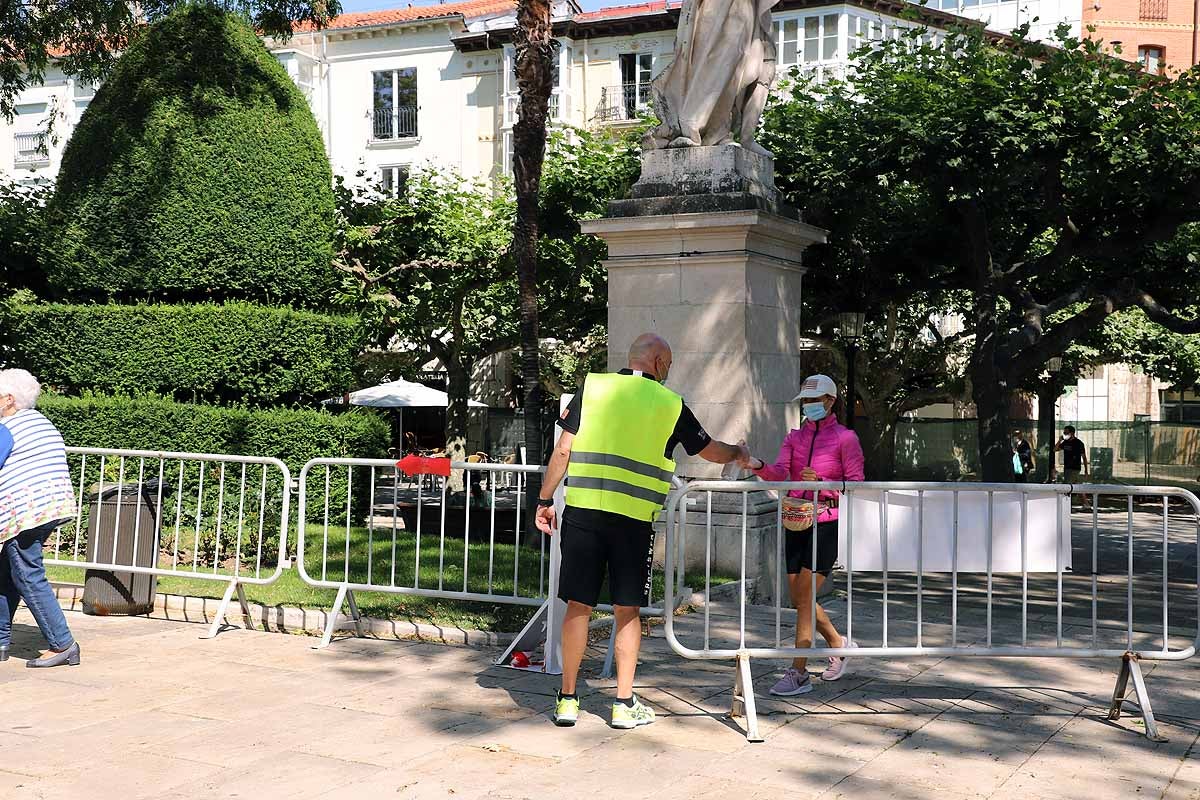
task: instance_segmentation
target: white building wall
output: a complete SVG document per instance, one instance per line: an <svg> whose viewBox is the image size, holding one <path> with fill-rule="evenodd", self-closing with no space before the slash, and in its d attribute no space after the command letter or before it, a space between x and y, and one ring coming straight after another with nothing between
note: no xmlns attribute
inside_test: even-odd
<svg viewBox="0 0 1200 800"><path fill-rule="evenodd" d="M442 20L407 23L389 27L346 29L300 34L285 43L272 43L272 50L310 102L335 172L352 181L361 173L366 181L378 182L385 168L437 165L458 170L465 176L492 179L510 171L511 131L515 118L516 92L511 45L480 52L458 52L450 37L462 32L461 23ZM619 129L633 123L649 96L640 79L628 88L621 59L649 57L655 76L671 61L675 32L660 32L561 41L560 76L554 97L555 123L581 127L603 125ZM14 179L48 182L57 174L64 144L93 91L52 70L45 84L22 93L13 122L0 121L0 168ZM869 39L895 36L912 24L852 5L834 5L775 13L780 70L813 69L821 75L841 74L852 51ZM416 68L419 106L417 136L382 140L373 135L373 72ZM1036 0L968 4L963 0L938 0L944 9L989 22L990 27L1003 32L1036 16L1035 34L1048 35L1059 19L1066 19L1078 34L1080 7L1069 0ZM49 141L49 157L18 164L17 134L42 131L50 113L56 113L56 138ZM512 29L511 15L467 22L472 31Z"/></svg>
<svg viewBox="0 0 1200 800"><path fill-rule="evenodd" d="M1030 25L1030 37L1039 40L1050 39L1059 25L1064 22L1069 26L1071 35L1079 38L1082 34L1082 3L1078 0L1005 0L998 2L990 0L932 0L927 7L938 8L944 11L984 22L991 29L998 32L1008 33L1025 24Z"/></svg>

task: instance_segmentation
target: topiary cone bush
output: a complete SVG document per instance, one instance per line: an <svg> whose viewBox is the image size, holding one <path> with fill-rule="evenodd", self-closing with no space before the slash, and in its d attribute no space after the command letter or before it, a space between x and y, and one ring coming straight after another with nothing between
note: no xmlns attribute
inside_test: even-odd
<svg viewBox="0 0 1200 800"><path fill-rule="evenodd" d="M334 210L331 175L321 136L305 98L247 23L238 15L200 4L185 6L145 30L127 49L85 112L65 151L56 191L48 206L43 258L51 288L60 298L87 299L194 301L232 298L322 306L335 282L330 258Z"/></svg>

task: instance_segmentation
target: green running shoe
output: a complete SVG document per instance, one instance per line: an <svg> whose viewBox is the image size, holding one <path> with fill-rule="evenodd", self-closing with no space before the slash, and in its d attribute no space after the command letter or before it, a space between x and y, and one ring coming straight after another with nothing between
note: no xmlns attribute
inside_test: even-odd
<svg viewBox="0 0 1200 800"><path fill-rule="evenodd" d="M556 726L567 727L574 726L578 719L580 705L577 698L562 698L560 695L557 700L553 720Z"/></svg>
<svg viewBox="0 0 1200 800"><path fill-rule="evenodd" d="M654 711L643 704L635 694L633 706L628 706L621 702L614 702L612 706L612 719L611 724L613 728L622 729L630 729L653 723L655 719Z"/></svg>

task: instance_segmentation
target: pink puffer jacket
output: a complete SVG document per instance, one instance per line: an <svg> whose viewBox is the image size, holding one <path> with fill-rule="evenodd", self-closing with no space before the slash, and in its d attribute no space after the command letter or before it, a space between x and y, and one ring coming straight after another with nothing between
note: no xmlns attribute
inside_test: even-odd
<svg viewBox="0 0 1200 800"><path fill-rule="evenodd" d="M821 481L861 481L864 477L864 457L858 437L855 433L842 425L836 418L831 417L816 423L805 421L801 428L792 430L784 439L775 464L766 464L754 473L766 481L800 481L803 470L810 465ZM838 508L832 507L820 515L818 523L837 520ZM836 502L839 493L831 491L821 491L820 496L821 502ZM790 496L811 498L811 494L795 490L788 492Z"/></svg>

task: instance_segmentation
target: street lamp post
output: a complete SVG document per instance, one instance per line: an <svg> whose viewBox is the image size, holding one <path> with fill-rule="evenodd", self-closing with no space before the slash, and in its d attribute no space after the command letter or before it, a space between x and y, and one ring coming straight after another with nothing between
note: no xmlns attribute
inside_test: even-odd
<svg viewBox="0 0 1200 800"><path fill-rule="evenodd" d="M1044 447L1043 454L1047 470L1047 481L1055 481L1055 452L1053 439L1056 428L1056 405L1060 392L1060 376L1063 366L1063 359L1059 357L1053 357L1047 360L1047 369L1049 374L1047 387L1039 401L1039 437L1045 439L1044 445L1039 442L1040 446Z"/></svg>
<svg viewBox="0 0 1200 800"><path fill-rule="evenodd" d="M847 376L845 420L845 426L854 431L857 398L856 391L856 376L855 365L859 339L863 336L865 325L865 312L842 312L837 315L837 324L841 337L846 341L847 369Z"/></svg>

